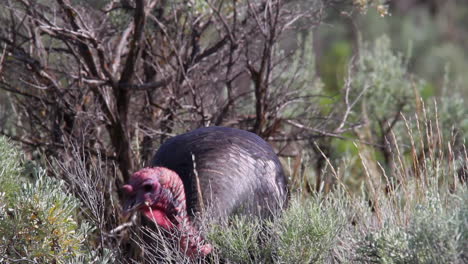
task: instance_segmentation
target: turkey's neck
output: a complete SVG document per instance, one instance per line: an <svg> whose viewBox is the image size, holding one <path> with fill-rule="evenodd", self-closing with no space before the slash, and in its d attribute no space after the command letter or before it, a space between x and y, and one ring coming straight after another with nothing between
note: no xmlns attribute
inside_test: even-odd
<svg viewBox="0 0 468 264"><path fill-rule="evenodd" d="M168 219L176 226L180 229L181 225L187 218L187 213L185 193L183 184L179 176L175 173L168 170L162 174L159 180L161 187L160 200L156 203L156 207L160 206L164 211Z"/></svg>
<svg viewBox="0 0 468 264"><path fill-rule="evenodd" d="M208 254L211 250L211 245L204 245L203 239L191 222L187 214L186 200L184 186L179 176L175 173L169 170L162 174L159 180L161 187L160 199L155 205L151 206L151 210L149 218L152 219L160 226L167 229L177 228L181 232L180 243L180 248L186 252L190 256L195 255L199 252L204 255ZM165 168L160 168L165 170Z"/></svg>

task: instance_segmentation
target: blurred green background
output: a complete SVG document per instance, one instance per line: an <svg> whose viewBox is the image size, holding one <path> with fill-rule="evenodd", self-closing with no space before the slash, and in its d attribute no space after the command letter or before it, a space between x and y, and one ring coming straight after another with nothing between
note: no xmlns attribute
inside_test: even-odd
<svg viewBox="0 0 468 264"><path fill-rule="evenodd" d="M357 45L364 45L372 42L385 34L391 41L391 47L392 51L403 56L408 72L428 81L422 93L422 97L438 96L455 92L460 92L466 100L468 93L467 83L468 79L468 2L459 0L440 1L436 0L393 0L388 2L388 14L384 15L376 8L369 8L366 13L354 14L346 14L340 10L331 13L326 21L316 30L314 47L318 60L318 68L327 89L338 91L341 87L346 72L345 68ZM447 81L451 82L451 89L447 88Z"/></svg>

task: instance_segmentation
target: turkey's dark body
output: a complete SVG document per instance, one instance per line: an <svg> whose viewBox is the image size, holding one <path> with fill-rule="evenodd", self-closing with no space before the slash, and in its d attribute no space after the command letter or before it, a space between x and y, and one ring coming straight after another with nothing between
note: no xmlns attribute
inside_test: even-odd
<svg viewBox="0 0 468 264"><path fill-rule="evenodd" d="M281 163L270 145L255 134L243 130L221 127L208 127L198 129L169 139L160 147L151 162L151 166L161 166L175 171L183 181L186 198L188 214L191 216L200 211L200 205L210 210L210 214L215 217L221 217L237 213L251 214L263 216L269 216L284 206L287 198L286 180ZM198 185L201 192L202 202L198 201Z"/></svg>

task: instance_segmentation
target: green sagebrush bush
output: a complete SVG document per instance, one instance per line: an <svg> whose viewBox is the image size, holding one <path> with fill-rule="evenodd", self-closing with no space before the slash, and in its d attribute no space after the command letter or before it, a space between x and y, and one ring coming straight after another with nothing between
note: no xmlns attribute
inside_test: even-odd
<svg viewBox="0 0 468 264"><path fill-rule="evenodd" d="M331 194L327 197L318 194L306 199L294 198L291 202L285 214L279 220L276 226L277 239L275 241L275 246L277 254L276 263L322 263L329 257L330 253L336 245L337 241L337 237L345 223L345 219L342 210L347 201L336 198L342 194L340 192L335 194Z"/></svg>
<svg viewBox="0 0 468 264"><path fill-rule="evenodd" d="M85 222L78 223L76 215L77 210L80 205L78 200L64 190L64 182L45 176L45 170L35 167L25 170L22 161L21 153L3 137L0 137L0 263L90 263L94 253L90 250L85 248L86 240L93 228ZM32 175L32 179L25 175Z"/></svg>
<svg viewBox="0 0 468 264"><path fill-rule="evenodd" d="M466 192L463 195L444 202L437 194L432 193L428 194L427 200L419 204L415 207L411 221L407 226L389 223L387 223L379 230L368 233L357 251L361 259L369 262L386 263L466 263L468 260L468 246L467 242L468 228L468 196Z"/></svg>
<svg viewBox="0 0 468 264"><path fill-rule="evenodd" d="M402 55L392 52L391 45L391 40L385 34L374 42L373 45L366 45L361 51L361 56L357 63L357 70L351 77L356 98L363 92L363 97L362 104L364 104L368 114L373 122L377 121L387 119L399 111L408 112L415 110L413 104L415 90L421 89L424 84L411 82L407 77L408 73L406 64Z"/></svg>
<svg viewBox="0 0 468 264"><path fill-rule="evenodd" d="M344 225L344 215L339 211L344 207L345 199L339 199L334 196L327 198L319 195L305 199L296 196L292 199L286 211L279 217L273 221L263 221L245 216L236 216L231 218L228 225L215 225L209 234L209 238L219 251L221 257L237 263L322 263L327 259L337 242L337 236Z"/></svg>

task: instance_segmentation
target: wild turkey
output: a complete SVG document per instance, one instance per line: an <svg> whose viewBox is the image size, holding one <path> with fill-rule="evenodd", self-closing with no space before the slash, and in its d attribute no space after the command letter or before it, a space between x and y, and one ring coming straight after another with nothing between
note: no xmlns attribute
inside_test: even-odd
<svg viewBox="0 0 468 264"><path fill-rule="evenodd" d="M282 166L272 147L257 135L243 130L221 127L205 127L169 139L161 146L150 163L151 168L145 168L133 174L129 183L123 187L128 196L125 207L126 213L138 209L149 219L165 229L177 228L181 232L180 246L189 256L206 255L211 252L212 246L203 241L192 221L195 214L204 210L208 210L210 215L222 218L235 213L251 214L262 217L268 217L274 215L280 211L286 203L287 197L286 180Z"/></svg>

